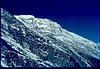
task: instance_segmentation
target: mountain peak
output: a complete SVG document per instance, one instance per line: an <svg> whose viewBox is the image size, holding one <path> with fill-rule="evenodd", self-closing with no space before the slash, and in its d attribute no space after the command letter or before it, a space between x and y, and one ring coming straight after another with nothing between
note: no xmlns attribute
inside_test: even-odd
<svg viewBox="0 0 100 69"><path fill-rule="evenodd" d="M99 67L100 63L100 45L99 43L97 44L92 41L89 40L78 35L67 30L62 28L57 22L54 22L48 19L38 18L33 17L35 16L29 15L11 15L10 13L3 10L1 10L1 40L2 38L1 47L1 66L4 67L97 67L95 66Z"/></svg>
<svg viewBox="0 0 100 69"><path fill-rule="evenodd" d="M62 27L58 24L57 23L45 18L45 19L42 19L42 18L35 18L34 16L31 15L14 15L14 17L25 24L24 25L29 25L29 27L33 28L34 30L37 30L41 32L45 32L46 33L46 32L49 32L50 33L50 32L53 33L58 30L60 31L59 28ZM27 26L28 27L28 26Z"/></svg>

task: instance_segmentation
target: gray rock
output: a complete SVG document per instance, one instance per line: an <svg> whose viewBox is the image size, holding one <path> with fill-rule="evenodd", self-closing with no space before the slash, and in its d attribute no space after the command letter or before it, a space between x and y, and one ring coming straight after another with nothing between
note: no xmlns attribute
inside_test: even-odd
<svg viewBox="0 0 100 69"><path fill-rule="evenodd" d="M84 38L78 35L68 31L64 29L58 24L48 19L35 18L34 16L28 15L13 15L1 8L1 66L4 67L99 67L100 63L100 44L95 43L92 41Z"/></svg>

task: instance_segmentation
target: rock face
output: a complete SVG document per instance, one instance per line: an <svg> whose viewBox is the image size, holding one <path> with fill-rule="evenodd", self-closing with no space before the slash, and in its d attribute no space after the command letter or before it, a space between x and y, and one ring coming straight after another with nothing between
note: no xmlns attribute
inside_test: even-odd
<svg viewBox="0 0 100 69"><path fill-rule="evenodd" d="M99 67L100 63L100 45L99 43L97 44L91 41L73 33L68 31L64 29L58 24L48 19L35 18L34 16L30 15L12 15L5 10L1 8L1 66L4 67Z"/></svg>

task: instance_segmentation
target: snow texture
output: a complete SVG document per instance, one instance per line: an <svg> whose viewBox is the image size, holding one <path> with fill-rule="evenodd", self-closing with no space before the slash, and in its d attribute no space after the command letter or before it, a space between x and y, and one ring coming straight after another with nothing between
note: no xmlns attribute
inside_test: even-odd
<svg viewBox="0 0 100 69"><path fill-rule="evenodd" d="M48 19L38 18L33 17L35 16L29 15L13 15L9 13L5 10L1 8L1 66L4 67L99 67L100 63L100 45L99 43L95 43L92 41L82 37L65 29L64 29L56 22L54 22Z"/></svg>

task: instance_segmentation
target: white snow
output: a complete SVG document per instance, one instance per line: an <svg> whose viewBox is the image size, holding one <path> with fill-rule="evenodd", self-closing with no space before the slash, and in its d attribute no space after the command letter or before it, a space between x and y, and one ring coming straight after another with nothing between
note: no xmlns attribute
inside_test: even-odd
<svg viewBox="0 0 100 69"><path fill-rule="evenodd" d="M4 67L8 67L7 64L1 61L1 66Z"/></svg>
<svg viewBox="0 0 100 69"><path fill-rule="evenodd" d="M70 45L68 46L73 46L73 47L72 48L88 50L90 48L92 51L92 49L95 50L95 46L98 45L92 41L91 41L80 36L74 33L68 31L64 29L62 29L62 27L58 24L57 23L52 21L48 19L36 18L34 16L26 15L15 15L15 19L16 18L21 21L22 21L24 25L32 30L36 31L38 34L39 30L41 32L45 32L41 34L40 32L40 35L46 35L48 33L49 34L53 33L52 34L55 38L60 40L64 42L65 43L69 44ZM74 46L73 45L69 42L72 42L74 45ZM79 43L75 45L74 42L75 44L76 42ZM57 49L62 49L60 47ZM82 44L84 45L79 45ZM30 20L32 21L29 21ZM88 49L87 48L88 46Z"/></svg>
<svg viewBox="0 0 100 69"><path fill-rule="evenodd" d="M66 50L67 52L67 49L66 48L67 48L74 52L77 56L83 58L77 53L79 52L90 55L90 56L100 59L100 54L96 55L92 52L95 51L93 52L98 53L100 52L98 48L94 48L98 45L99 47L100 45L99 43L97 44L92 41L91 41L80 36L74 33L68 31L64 29L58 24L56 23L58 22L54 22L48 19L36 18L34 16L30 15L14 15L15 18L20 21L29 29L34 32L34 31L38 33L38 35L44 37L45 39L49 39L48 38L47 34L51 35L56 39L59 41L62 41L62 45L59 45L55 44L51 41L50 41L52 46L57 49L67 54ZM12 48L20 52L20 53L24 53L24 54L26 57L36 61L39 60L43 61L41 60L43 59L40 59L40 57L33 53L28 49L30 47L23 48L20 44L15 41L17 40L14 40L10 34L5 30L1 29L1 31L6 32L1 34L4 35L0 37L5 40L9 45L11 45ZM45 64L45 63L49 64L53 66L52 62L48 61L44 61L45 62L41 62L40 64L44 64L43 65L48 67L49 66ZM11 28L12 27L14 29L20 30L12 24ZM6 67L7 65L1 61L2 66ZM24 34L24 37L26 33L24 29L22 33ZM24 45L28 46L27 43L24 43ZM85 61L83 62L87 63L88 67L89 66L87 62ZM4 25L7 26L6 21ZM66 45L66 47L65 49L64 45ZM78 51L75 51L76 50ZM45 54L44 55L45 57Z"/></svg>

